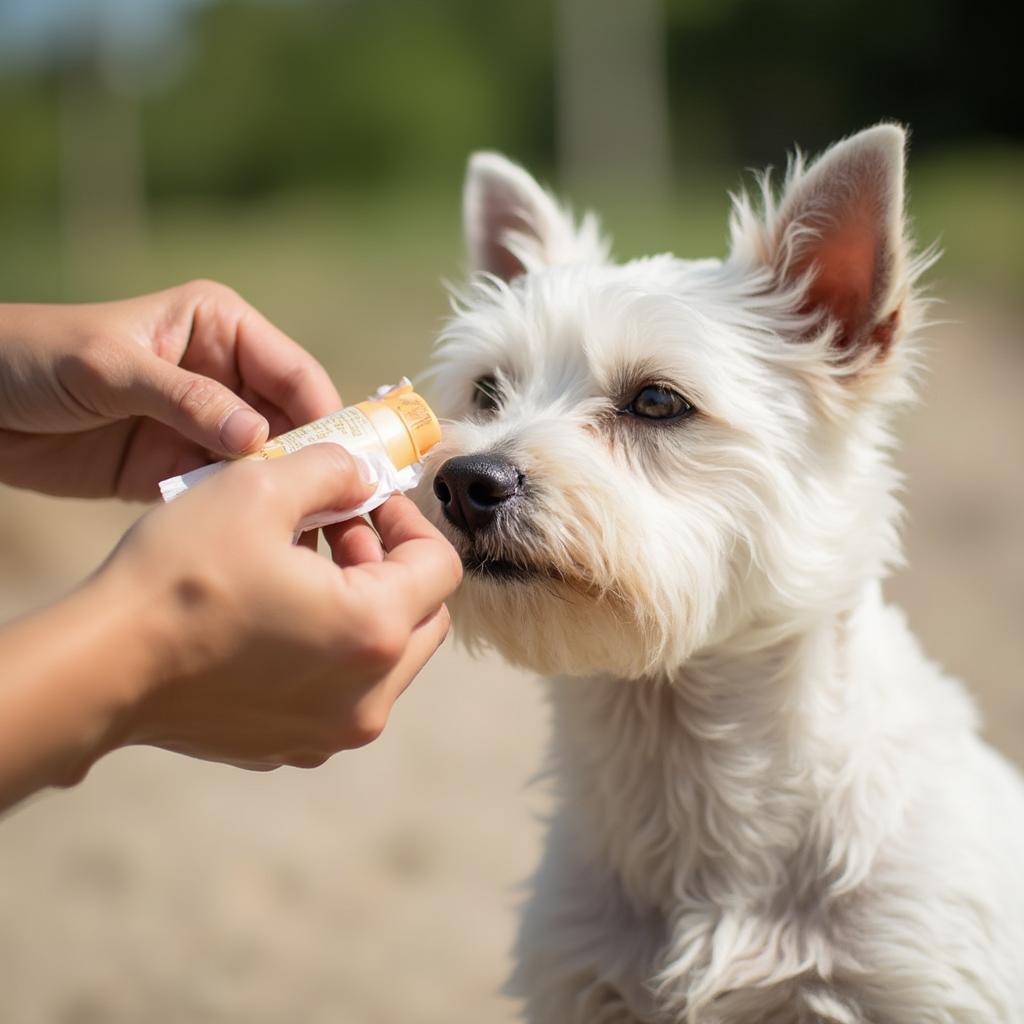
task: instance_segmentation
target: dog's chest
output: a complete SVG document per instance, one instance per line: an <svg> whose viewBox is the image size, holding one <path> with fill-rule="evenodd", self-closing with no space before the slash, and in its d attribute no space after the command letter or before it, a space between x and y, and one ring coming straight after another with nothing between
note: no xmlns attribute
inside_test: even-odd
<svg viewBox="0 0 1024 1024"><path fill-rule="evenodd" d="M556 720L554 754L565 797L581 830L580 845L604 859L637 905L677 912L684 894L701 903L723 893L728 903L779 885L796 866L805 872L810 865L794 862L810 856L799 834L809 830L814 806L781 736L767 720L751 732L749 725L704 712L676 689L662 683L593 679L556 681L551 688Z"/></svg>
<svg viewBox="0 0 1024 1024"><path fill-rule="evenodd" d="M669 1020L691 1000L720 998L713 993L731 992L738 1022L763 1021L764 993L774 985L781 963L812 965L812 976L838 965L831 933L841 909L835 906L827 928L819 912L828 875L815 840L815 804L780 737L766 721L751 733L737 721L713 717L668 685L618 681L560 680L553 686L557 764L566 814L571 818L568 860L603 864L606 880L580 899L606 900L609 881L616 891L614 915L622 930L609 940L608 963L621 956L621 934L639 935L650 950L640 971L686 1001L674 1006L668 998ZM762 992L750 1018L739 991ZM639 1021L649 1019L635 993L629 1000Z"/></svg>

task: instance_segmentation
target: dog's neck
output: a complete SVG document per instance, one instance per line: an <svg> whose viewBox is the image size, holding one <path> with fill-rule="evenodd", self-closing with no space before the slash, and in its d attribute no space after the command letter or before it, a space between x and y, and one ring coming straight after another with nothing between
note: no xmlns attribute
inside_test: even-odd
<svg viewBox="0 0 1024 1024"><path fill-rule="evenodd" d="M769 639L763 628L699 653L672 680L558 679L551 687L555 719L554 770L569 812L576 818L582 851L597 855L640 906L678 905L680 895L725 907L738 902L771 903L783 893L789 901L820 900L822 886L839 893L871 856L882 825L848 803L865 782L849 752L864 749L863 733L850 738L850 715L860 728L870 730L870 693L845 685L852 659L861 657L875 629L863 621L883 612L876 584L855 612L819 619L799 633ZM842 843L830 827L830 814L842 821Z"/></svg>

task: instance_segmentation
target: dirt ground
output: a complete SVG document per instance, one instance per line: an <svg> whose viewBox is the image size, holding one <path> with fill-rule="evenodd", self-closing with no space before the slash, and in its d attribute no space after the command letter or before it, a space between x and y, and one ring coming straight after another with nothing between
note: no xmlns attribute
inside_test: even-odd
<svg viewBox="0 0 1024 1024"><path fill-rule="evenodd" d="M110 756L75 791L45 794L0 821L0 1022L15 1024L502 1024L514 1020L514 1006L498 994L508 963L519 884L536 859L543 795L527 786L544 747L545 713L534 682L492 660L473 662L447 645L401 702L382 741L358 753L340 756L318 771L251 775L142 748ZM1024 352L1018 311L975 301L950 301L938 314L952 322L933 330L924 403L903 419L901 464L908 472L906 541L910 566L888 585L933 656L971 683L993 740L1019 762L1024 760L1024 466ZM0 620L60 594L100 559L139 510L48 500L0 489Z"/></svg>

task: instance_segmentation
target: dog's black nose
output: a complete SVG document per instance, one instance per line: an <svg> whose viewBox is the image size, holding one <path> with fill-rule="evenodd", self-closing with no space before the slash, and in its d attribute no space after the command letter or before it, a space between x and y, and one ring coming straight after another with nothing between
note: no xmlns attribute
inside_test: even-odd
<svg viewBox="0 0 1024 1024"><path fill-rule="evenodd" d="M486 454L453 457L442 464L435 477L432 489L442 504L446 519L470 536L492 523L499 508L522 491L523 477L516 466L504 458Z"/></svg>

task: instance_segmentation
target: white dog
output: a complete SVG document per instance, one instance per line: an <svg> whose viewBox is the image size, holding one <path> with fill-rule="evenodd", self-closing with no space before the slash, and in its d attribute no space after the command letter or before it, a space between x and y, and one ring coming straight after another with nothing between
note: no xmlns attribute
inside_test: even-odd
<svg viewBox="0 0 1024 1024"><path fill-rule="evenodd" d="M521 930L514 984L534 1024L967 1024L1024 1023L1024 787L1014 769L978 739L974 711L963 689L923 656L898 611L882 603L879 581L900 556L888 420L905 397L924 306L914 283L930 258L909 251L903 215L903 131L884 124L839 143L810 165L794 159L780 197L764 182L759 204L736 199L727 260L684 261L665 255L614 265L591 217L577 225L525 171L492 153L472 157L465 195L466 232L476 277L441 337L436 368L442 413L452 420L423 504L461 552L468 573L452 610L461 634L547 676L554 713L553 773L560 801Z"/></svg>

